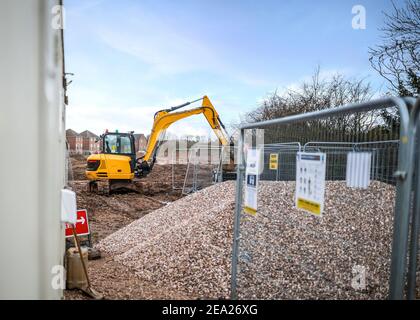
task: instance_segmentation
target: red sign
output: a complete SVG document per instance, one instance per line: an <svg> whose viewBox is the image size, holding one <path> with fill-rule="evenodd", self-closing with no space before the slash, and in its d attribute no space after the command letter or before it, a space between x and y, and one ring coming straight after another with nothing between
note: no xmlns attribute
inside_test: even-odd
<svg viewBox="0 0 420 320"><path fill-rule="evenodd" d="M77 235L87 235L90 233L89 230L89 226L87 214L87 210L86 209L82 209L77 211L77 219L75 228L76 230ZM67 224L66 223L65 236L69 237L73 236L73 233L71 225Z"/></svg>

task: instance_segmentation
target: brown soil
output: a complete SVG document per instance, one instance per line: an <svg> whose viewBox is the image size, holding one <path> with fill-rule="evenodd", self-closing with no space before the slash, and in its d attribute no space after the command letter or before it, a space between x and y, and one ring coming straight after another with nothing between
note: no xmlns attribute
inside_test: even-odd
<svg viewBox="0 0 420 320"><path fill-rule="evenodd" d="M123 192L109 195L102 191L100 184L99 189L99 195L87 192L87 181L85 177L86 158L82 156L73 156L71 160L73 181L68 182L77 195L77 204L79 209L87 209L92 241L93 245L110 234L127 225L146 214L182 197L181 190L173 190L172 175L172 165L156 165L148 176L134 181L136 192ZM183 297L175 292L162 291L152 283L140 283L136 276L125 271L125 268L104 255L101 259L89 261L88 267L91 280L94 289L103 294L106 299L164 299L182 299ZM181 186L185 176L186 165L175 165L174 179L177 187ZM87 298L83 293L77 290L65 290L65 299L83 299ZM112 274L108 270L113 270Z"/></svg>

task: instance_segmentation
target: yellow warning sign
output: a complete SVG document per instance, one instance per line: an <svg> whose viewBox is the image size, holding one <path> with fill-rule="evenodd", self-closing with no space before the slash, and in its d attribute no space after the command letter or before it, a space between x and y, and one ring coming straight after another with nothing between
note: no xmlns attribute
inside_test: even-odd
<svg viewBox="0 0 420 320"><path fill-rule="evenodd" d="M269 169L272 170L277 170L278 168L278 154L276 153L271 153L269 159Z"/></svg>
<svg viewBox="0 0 420 320"><path fill-rule="evenodd" d="M243 210L244 212L253 216L256 216L257 211L253 208L246 206L244 206Z"/></svg>
<svg viewBox="0 0 420 320"><path fill-rule="evenodd" d="M303 209L312 213L318 216L322 215L321 214L321 205L318 203L304 199L300 198L298 198L297 201L297 207L301 209Z"/></svg>

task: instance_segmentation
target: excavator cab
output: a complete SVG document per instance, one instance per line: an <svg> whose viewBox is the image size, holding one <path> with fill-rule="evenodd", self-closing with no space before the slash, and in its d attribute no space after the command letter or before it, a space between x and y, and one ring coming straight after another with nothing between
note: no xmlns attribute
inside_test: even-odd
<svg viewBox="0 0 420 320"><path fill-rule="evenodd" d="M125 185L133 179L136 168L136 158L135 141L133 133L121 133L117 131L115 132L106 132L100 136L101 150L99 154L90 155L87 160L86 177L90 180L89 185L89 191L97 191L98 186L97 181L109 181L109 191L113 187L115 188L121 185Z"/></svg>
<svg viewBox="0 0 420 320"><path fill-rule="evenodd" d="M101 138L102 143L101 148L102 153L107 154L113 154L124 155L135 156L135 150L134 137L132 133L124 133L115 132L111 133L105 133Z"/></svg>
<svg viewBox="0 0 420 320"><path fill-rule="evenodd" d="M101 153L105 154L116 155L127 156L131 158L130 164L130 168L133 173L136 166L136 157L135 140L134 136L132 132L126 133L113 132L111 133L105 133L101 138Z"/></svg>

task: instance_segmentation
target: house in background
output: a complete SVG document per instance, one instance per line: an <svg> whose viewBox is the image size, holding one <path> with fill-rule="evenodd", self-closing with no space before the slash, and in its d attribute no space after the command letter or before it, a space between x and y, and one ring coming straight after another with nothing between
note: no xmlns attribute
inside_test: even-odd
<svg viewBox="0 0 420 320"><path fill-rule="evenodd" d="M71 129L67 129L66 132L66 139L68 143L69 150L68 150L71 155L76 154L83 154L83 137L75 131Z"/></svg>
<svg viewBox="0 0 420 320"><path fill-rule="evenodd" d="M68 145L68 150L70 155L78 154L82 154L87 155L100 152L100 146L99 137L95 134L87 130L83 131L84 132L78 133L71 129L66 129L66 137Z"/></svg>
<svg viewBox="0 0 420 320"><path fill-rule="evenodd" d="M80 135L83 140L83 154L89 154L98 153L100 150L99 136L93 133L88 130L86 130L80 133Z"/></svg>
<svg viewBox="0 0 420 320"><path fill-rule="evenodd" d="M134 134L135 140L135 144L136 152L143 151L147 150L146 149L148 140L144 134L140 133L141 134Z"/></svg>
<svg viewBox="0 0 420 320"><path fill-rule="evenodd" d="M67 143L68 143L69 154L73 155L76 154L82 154L87 155L101 152L100 151L100 137L92 132L88 130L78 133L71 129L67 129L66 132ZM144 152L146 149L148 140L144 134L134 134L135 140L135 146L136 152Z"/></svg>

